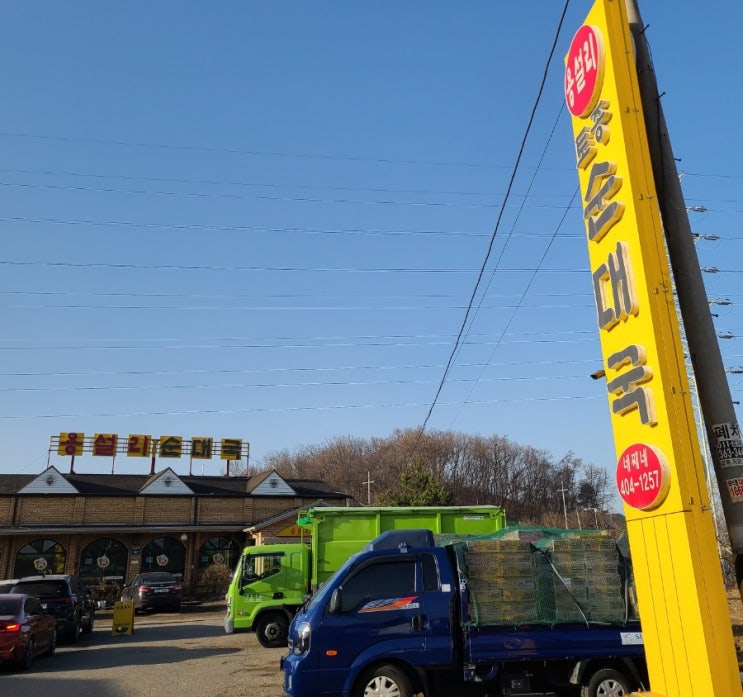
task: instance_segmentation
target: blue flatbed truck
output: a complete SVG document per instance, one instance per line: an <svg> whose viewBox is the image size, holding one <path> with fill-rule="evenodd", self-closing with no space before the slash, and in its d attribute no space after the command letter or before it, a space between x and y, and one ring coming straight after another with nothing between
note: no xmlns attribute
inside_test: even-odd
<svg viewBox="0 0 743 697"><path fill-rule="evenodd" d="M639 620L632 618L627 590L629 582L619 556L612 556L610 549L594 553L572 549L582 545L565 541L548 553L531 544L508 547L507 540L438 544L428 529L385 532L348 560L319 590L293 619L289 632L289 653L281 658L284 692L291 697L410 697L422 693L427 696L559 694L586 697L619 697L647 686L647 672Z"/></svg>

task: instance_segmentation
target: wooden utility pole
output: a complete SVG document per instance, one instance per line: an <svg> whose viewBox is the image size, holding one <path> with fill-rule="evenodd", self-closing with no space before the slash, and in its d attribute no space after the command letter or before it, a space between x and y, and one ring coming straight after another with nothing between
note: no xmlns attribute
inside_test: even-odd
<svg viewBox="0 0 743 697"><path fill-rule="evenodd" d="M375 481L370 479L370 472L368 471L367 475L367 479L364 483L367 487L367 505L371 505L371 486L374 482Z"/></svg>
<svg viewBox="0 0 743 697"><path fill-rule="evenodd" d="M639 85L658 199L677 296L714 469L733 553L739 592L743 592L743 445L709 304L674 156L657 87L656 79L639 9L635 0L626 0L628 20L635 43Z"/></svg>

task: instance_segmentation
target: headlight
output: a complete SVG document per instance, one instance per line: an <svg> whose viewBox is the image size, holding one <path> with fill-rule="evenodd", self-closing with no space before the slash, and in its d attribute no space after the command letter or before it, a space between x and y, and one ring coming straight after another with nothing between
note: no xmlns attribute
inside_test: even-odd
<svg viewBox="0 0 743 697"><path fill-rule="evenodd" d="M311 633L310 624L306 622L301 622L296 629L293 644L293 651L294 655L302 655L308 652L310 647L310 639Z"/></svg>

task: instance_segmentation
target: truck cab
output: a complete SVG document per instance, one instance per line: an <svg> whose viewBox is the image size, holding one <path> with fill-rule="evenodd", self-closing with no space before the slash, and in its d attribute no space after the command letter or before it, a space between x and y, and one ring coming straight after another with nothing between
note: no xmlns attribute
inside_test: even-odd
<svg viewBox="0 0 743 697"><path fill-rule="evenodd" d="M226 595L227 609L224 624L227 634L239 630L254 630L261 645L267 647L286 646L288 626L294 613L302 604L308 591L307 582L310 559L310 548L304 544L276 544L245 548L232 576Z"/></svg>
<svg viewBox="0 0 743 697"><path fill-rule="evenodd" d="M454 667L455 647L452 635L455 607L456 580L443 548L435 547L432 533L426 531L387 532L368 545L363 552L355 555L319 590L295 618L289 635L289 654L282 662L285 673L284 690L293 697L356 694L355 684L374 682L374 656L383 656L386 666L398 667L409 688L422 691L422 681L413 678L410 667L414 665L423 668L417 675L423 676L426 667Z"/></svg>

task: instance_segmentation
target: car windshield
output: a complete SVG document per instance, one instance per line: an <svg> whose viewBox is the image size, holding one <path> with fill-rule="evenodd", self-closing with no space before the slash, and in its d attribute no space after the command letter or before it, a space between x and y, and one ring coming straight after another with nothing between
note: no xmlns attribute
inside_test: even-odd
<svg viewBox="0 0 743 697"><path fill-rule="evenodd" d="M9 598L0 598L0 615L13 615L17 614L20 600L19 598Z"/></svg>
<svg viewBox="0 0 743 697"><path fill-rule="evenodd" d="M13 588L14 592L21 592L30 595L36 595L49 598L56 597L64 597L68 595L68 591L64 582L54 581L36 581L25 583L21 582L16 584Z"/></svg>

